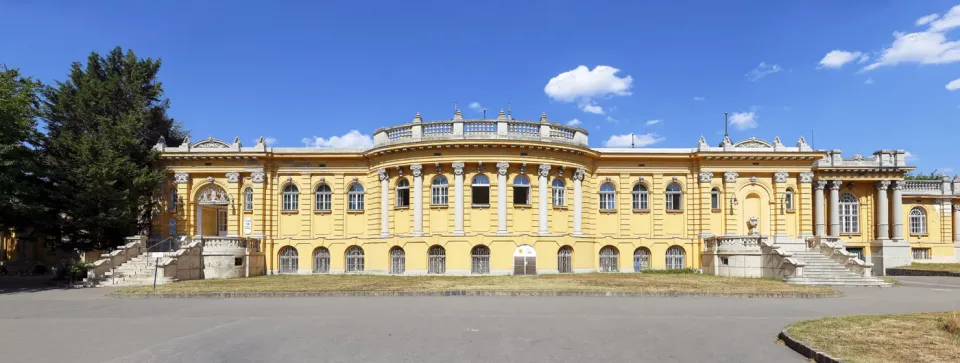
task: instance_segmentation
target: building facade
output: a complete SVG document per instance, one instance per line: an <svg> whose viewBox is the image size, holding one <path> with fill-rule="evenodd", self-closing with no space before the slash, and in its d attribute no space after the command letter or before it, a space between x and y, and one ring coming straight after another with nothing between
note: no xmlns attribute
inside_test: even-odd
<svg viewBox="0 0 960 363"><path fill-rule="evenodd" d="M162 210L154 221L154 238L177 236L230 236L255 238L266 257L267 273L326 273L441 274L449 275L637 271L645 269L700 268L704 241L712 236L763 235L777 244L800 243L813 236L838 236L850 251L887 268L916 261L957 261L960 237L960 219L952 213L960 209L960 179L936 181L904 181L904 174L914 168L906 165L903 150L881 150L868 157L843 158L838 150L813 150L802 137L788 147L777 137L772 142L751 138L735 143L726 137L718 146L710 146L702 137L693 148L589 148L587 130L550 122L545 114L537 121L519 121L501 112L496 119L465 120L458 110L452 120L423 121L418 113L411 123L375 130L371 149L290 148L270 147L261 140L253 148L210 138L173 147L157 144L170 179L161 192Z"/></svg>

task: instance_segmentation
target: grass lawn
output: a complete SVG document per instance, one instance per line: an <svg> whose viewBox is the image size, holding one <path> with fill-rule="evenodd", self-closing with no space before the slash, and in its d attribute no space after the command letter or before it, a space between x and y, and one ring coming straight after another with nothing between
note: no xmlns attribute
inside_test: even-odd
<svg viewBox="0 0 960 363"><path fill-rule="evenodd" d="M787 331L794 339L802 341L814 349L825 353L845 362L960 362L960 311L937 313L922 313L901 315L859 316L828 318L797 323L788 327Z"/></svg>
<svg viewBox="0 0 960 363"><path fill-rule="evenodd" d="M280 275L235 279L185 281L157 286L156 293L239 292L331 292L354 291L430 291L463 290L541 291L578 291L656 293L725 293L734 294L767 293L837 293L834 289L786 284L781 281L768 279L731 278L692 274L596 274L564 274L529 276L415 276L349 275ZM121 288L115 293L153 293L152 286Z"/></svg>
<svg viewBox="0 0 960 363"><path fill-rule="evenodd" d="M944 271L949 272L960 273L960 263L914 263L908 266L897 267L903 269L927 270L934 271Z"/></svg>

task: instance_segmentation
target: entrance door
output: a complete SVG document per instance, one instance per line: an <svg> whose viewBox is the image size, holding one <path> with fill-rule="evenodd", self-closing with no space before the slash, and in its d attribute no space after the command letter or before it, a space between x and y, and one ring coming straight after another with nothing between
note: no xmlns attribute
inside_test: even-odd
<svg viewBox="0 0 960 363"><path fill-rule="evenodd" d="M228 229L227 224L228 226L227 217L227 209L217 209L217 236L226 236Z"/></svg>
<svg viewBox="0 0 960 363"><path fill-rule="evenodd" d="M514 275L536 275L536 252L530 245L522 245L517 248L514 253Z"/></svg>

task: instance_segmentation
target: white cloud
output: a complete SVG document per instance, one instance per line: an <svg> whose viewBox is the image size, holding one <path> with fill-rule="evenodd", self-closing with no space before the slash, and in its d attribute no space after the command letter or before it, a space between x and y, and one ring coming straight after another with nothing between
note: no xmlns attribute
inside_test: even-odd
<svg viewBox="0 0 960 363"><path fill-rule="evenodd" d="M860 58L857 62L859 64L861 64L867 62L870 58L870 56L866 54L862 54Z"/></svg>
<svg viewBox="0 0 960 363"><path fill-rule="evenodd" d="M580 106L579 107L582 111L595 114L601 114L601 115L605 113L602 107L598 105L594 104L591 104L583 103L578 105Z"/></svg>
<svg viewBox="0 0 960 363"><path fill-rule="evenodd" d="M739 130L743 130L752 128L756 128L758 124L757 120L758 118L755 112L733 112L730 117L730 122L733 126Z"/></svg>
<svg viewBox="0 0 960 363"><path fill-rule="evenodd" d="M864 81L864 85L865 84L869 85L874 83L874 81L871 77Z"/></svg>
<svg viewBox="0 0 960 363"><path fill-rule="evenodd" d="M704 101L705 99L705 97L693 97L693 100L696 101Z"/></svg>
<svg viewBox="0 0 960 363"><path fill-rule="evenodd" d="M960 79L955 79L947 84L945 87L947 90L952 91L959 89L960 89Z"/></svg>
<svg viewBox="0 0 960 363"><path fill-rule="evenodd" d="M272 137L264 137L265 144L269 146L272 146L277 140L276 138ZM253 139L252 144L255 145L259 142L259 139Z"/></svg>
<svg viewBox="0 0 960 363"><path fill-rule="evenodd" d="M357 130L352 130L343 136L333 136L329 138L320 137L304 138L301 140L307 147L328 148L368 148L372 146L373 142L370 135L362 134Z"/></svg>
<svg viewBox="0 0 960 363"><path fill-rule="evenodd" d="M785 111L789 111L793 109L791 108L793 107L785 105L783 108Z"/></svg>
<svg viewBox="0 0 960 363"><path fill-rule="evenodd" d="M478 112L482 111L483 109L482 105L478 102L471 102L468 106L468 108Z"/></svg>
<svg viewBox="0 0 960 363"><path fill-rule="evenodd" d="M626 96L631 95L630 90L633 84L633 80L631 76L618 77L619 69L604 65L598 65L592 70L581 64L574 69L560 74L550 79L544 88L544 92L552 99L563 102L577 102L579 108L585 112L597 114L604 114L603 108L595 102L596 99L613 96Z"/></svg>
<svg viewBox="0 0 960 363"><path fill-rule="evenodd" d="M648 126L655 125L662 122L662 120L658 119L653 119L655 120L650 120L646 121L645 125Z"/></svg>
<svg viewBox="0 0 960 363"><path fill-rule="evenodd" d="M927 19L938 14L928 15L917 20L917 26L924 24L920 24L921 20L928 20L929 25L928 31L933 32L943 32L960 26L960 5L956 5L946 12L942 17L930 19Z"/></svg>
<svg viewBox="0 0 960 363"><path fill-rule="evenodd" d="M942 172L942 173L946 174L953 173L954 171L954 169L949 167L945 167L940 169Z"/></svg>
<svg viewBox="0 0 960 363"><path fill-rule="evenodd" d="M864 71L869 71L882 66L891 66L903 63L936 64L952 63L960 61L960 41L949 41L943 33L931 32L921 32L905 34L900 32L894 32L895 40L891 46L883 50L877 60L862 69Z"/></svg>
<svg viewBox="0 0 960 363"><path fill-rule="evenodd" d="M643 134L631 134L613 135L604 143L605 147L631 147L631 145L638 147L643 147L655 144L664 141L666 137L662 137L655 133L647 133Z"/></svg>
<svg viewBox="0 0 960 363"><path fill-rule="evenodd" d="M909 151L905 151L904 158L907 161L915 161L919 159L919 157Z"/></svg>
<svg viewBox="0 0 960 363"><path fill-rule="evenodd" d="M578 126L582 124L582 123L578 118L577 120L576 118L571 120L566 123L569 126Z"/></svg>
<svg viewBox="0 0 960 363"><path fill-rule="evenodd" d="M818 68L827 68L836 69L840 68L847 63L851 62L860 58L863 54L857 50L853 52L841 50L833 50L829 52L820 60Z"/></svg>
<svg viewBox="0 0 960 363"><path fill-rule="evenodd" d="M934 21L935 20L939 18L939 14L935 13L934 13L922 17L917 19L916 22L916 26L922 26Z"/></svg>
<svg viewBox="0 0 960 363"><path fill-rule="evenodd" d="M754 82L769 75L782 71L782 68L778 65L775 64L771 65L761 62L757 67L745 74L745 75L749 81Z"/></svg>
<svg viewBox="0 0 960 363"><path fill-rule="evenodd" d="M606 119L607 122L614 123L619 123L619 120L614 118L610 116L607 116Z"/></svg>

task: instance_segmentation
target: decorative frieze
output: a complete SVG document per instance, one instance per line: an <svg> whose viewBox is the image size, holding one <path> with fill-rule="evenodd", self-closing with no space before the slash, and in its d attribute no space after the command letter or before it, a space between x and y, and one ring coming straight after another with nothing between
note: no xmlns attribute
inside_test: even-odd
<svg viewBox="0 0 960 363"><path fill-rule="evenodd" d="M185 184L189 183L190 178L188 173L175 173L174 176L174 180L176 184Z"/></svg>
<svg viewBox="0 0 960 363"><path fill-rule="evenodd" d="M789 176L789 173L785 172L776 172L774 175L774 181L777 183L786 183L787 180Z"/></svg>
<svg viewBox="0 0 960 363"><path fill-rule="evenodd" d="M739 175L737 172L733 171L729 171L724 173L724 182L727 183L735 183Z"/></svg>
<svg viewBox="0 0 960 363"><path fill-rule="evenodd" d="M708 183L712 182L713 174L714 173L704 172L700 172L699 175L699 181L702 183Z"/></svg>
<svg viewBox="0 0 960 363"><path fill-rule="evenodd" d="M239 183L240 179L240 174L237 172L229 172L225 174L227 179L228 184L229 183Z"/></svg>

